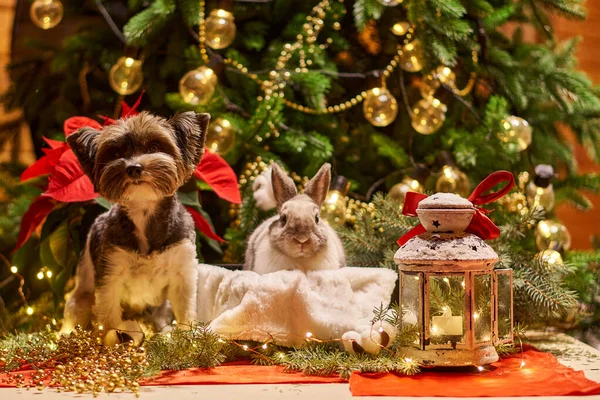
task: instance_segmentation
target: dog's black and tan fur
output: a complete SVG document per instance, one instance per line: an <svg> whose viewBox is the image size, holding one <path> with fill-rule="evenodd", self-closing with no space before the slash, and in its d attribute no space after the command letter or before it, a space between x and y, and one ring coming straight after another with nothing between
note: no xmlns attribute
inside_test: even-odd
<svg viewBox="0 0 600 400"><path fill-rule="evenodd" d="M124 119L99 131L91 128L83 128L66 139L98 193L115 204L109 210L97 218L90 231L85 250L79 263L75 288L66 305L63 332L68 332L78 325L89 325L93 307L98 322L108 332L105 339L108 344L118 341L117 331L122 330L138 341L141 337L139 325L133 321L123 320L123 310L141 311L150 306L160 307L169 299L176 319L184 326L195 318L196 302L196 265L195 232L192 219L177 198L176 192L192 175L204 152L205 135L210 118L208 114L185 112L168 120L146 113Z"/></svg>

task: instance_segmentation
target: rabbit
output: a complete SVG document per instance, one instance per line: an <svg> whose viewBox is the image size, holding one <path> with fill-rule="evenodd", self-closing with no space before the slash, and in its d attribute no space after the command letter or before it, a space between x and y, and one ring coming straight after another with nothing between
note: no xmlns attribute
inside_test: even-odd
<svg viewBox="0 0 600 400"><path fill-rule="evenodd" d="M307 184L303 194L299 194L293 181L275 162L272 166L271 180L278 214L266 220L250 235L245 261L244 269L253 271L259 274L264 274L282 270L300 270L304 272L316 270L335 269L345 266L345 257L342 242L332 227L320 217L320 210L328 191L331 178L331 166L327 163L322 166L317 173Z"/></svg>

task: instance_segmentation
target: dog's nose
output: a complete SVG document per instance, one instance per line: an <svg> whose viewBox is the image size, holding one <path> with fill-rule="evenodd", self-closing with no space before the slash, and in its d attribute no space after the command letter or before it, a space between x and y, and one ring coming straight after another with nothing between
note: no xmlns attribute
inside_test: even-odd
<svg viewBox="0 0 600 400"><path fill-rule="evenodd" d="M140 177L142 173L142 169L143 169L141 164L137 163L138 164L133 164L126 167L126 172L128 176L134 179L136 179Z"/></svg>

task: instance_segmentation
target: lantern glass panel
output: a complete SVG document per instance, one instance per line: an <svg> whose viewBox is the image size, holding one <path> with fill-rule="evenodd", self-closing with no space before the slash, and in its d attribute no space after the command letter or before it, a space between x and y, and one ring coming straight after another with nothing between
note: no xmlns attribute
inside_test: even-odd
<svg viewBox="0 0 600 400"><path fill-rule="evenodd" d="M464 344L466 331L464 309L465 311L465 279L464 275L456 275L448 276L436 275L434 276L429 276L429 344L434 345L452 345L452 347L458 343Z"/></svg>
<svg viewBox="0 0 600 400"><path fill-rule="evenodd" d="M490 342L492 335L492 318L491 314L492 306L492 287L491 274L479 274L474 276L474 281L473 322L475 337L475 342Z"/></svg>
<svg viewBox="0 0 600 400"><path fill-rule="evenodd" d="M512 293L511 270L496 270L497 282L498 287L497 290L498 303L497 307L498 311L498 336L499 340L512 340Z"/></svg>
<svg viewBox="0 0 600 400"><path fill-rule="evenodd" d="M402 309L402 324L412 325L418 327L417 331L421 332L422 311L421 288L423 277L423 273L410 273L402 272L401 275L400 298ZM419 335L416 335L414 345L420 348L420 339Z"/></svg>

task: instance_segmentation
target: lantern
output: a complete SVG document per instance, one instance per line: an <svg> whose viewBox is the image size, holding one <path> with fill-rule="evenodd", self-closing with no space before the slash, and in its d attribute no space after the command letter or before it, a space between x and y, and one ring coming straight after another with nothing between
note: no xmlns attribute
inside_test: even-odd
<svg viewBox="0 0 600 400"><path fill-rule="evenodd" d="M411 346L402 349L404 355L419 361L424 365L441 366L479 366L497 361L498 355L494 346L500 343L513 341L513 318L512 269L493 269L499 257L479 236L465 232L473 217L475 209L470 201L451 193L438 193L419 202L416 212L426 232L413 237L401 246L395 256L400 276L400 302L403 313L402 323L404 328L414 327L414 341Z"/></svg>

